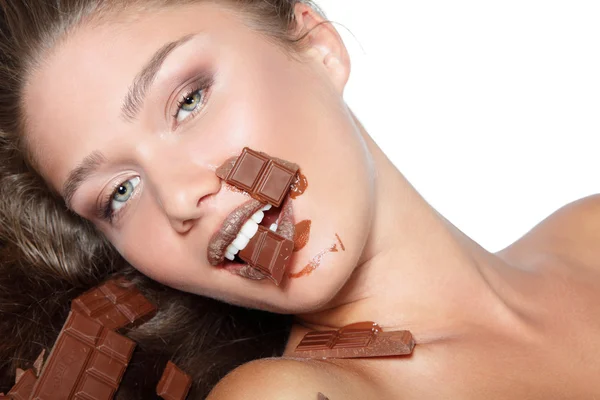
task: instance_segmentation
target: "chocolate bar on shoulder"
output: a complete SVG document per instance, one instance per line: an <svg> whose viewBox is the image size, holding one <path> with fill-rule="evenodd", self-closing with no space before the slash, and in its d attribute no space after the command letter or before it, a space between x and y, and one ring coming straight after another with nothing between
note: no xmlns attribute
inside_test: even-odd
<svg viewBox="0 0 600 400"><path fill-rule="evenodd" d="M280 285L286 270L286 267L293 252L294 246L293 242L270 230L260 225L258 225L258 231L243 250L239 252L238 256L251 267L255 268L272 280L276 285Z"/></svg>
<svg viewBox="0 0 600 400"><path fill-rule="evenodd" d="M306 334L291 356L301 358L317 358L321 359L338 358L361 358L408 355L412 353L415 343L411 333L407 331L400 331L384 332L375 322L361 322L346 326L338 330L322 331L313 331Z"/></svg>
<svg viewBox="0 0 600 400"><path fill-rule="evenodd" d="M264 203L268 203L275 207L280 207L286 195L289 191L299 169L298 165L277 158L271 157L264 153L258 152L246 147L237 159L232 167L228 167L227 170L223 170L217 171L217 175L223 177L226 182L248 193L254 198Z"/></svg>
<svg viewBox="0 0 600 400"><path fill-rule="evenodd" d="M155 306L147 300L137 288L122 278L117 278L108 281L99 286L88 291L71 302L71 309L82 313L98 322L108 329L118 330L122 328L138 326L149 320L155 315L157 310Z"/></svg>
<svg viewBox="0 0 600 400"><path fill-rule="evenodd" d="M136 344L131 340L105 327L100 323L76 311L71 311L66 321L33 389L32 400L109 400L113 398L133 353Z"/></svg>
<svg viewBox="0 0 600 400"><path fill-rule="evenodd" d="M157 387L157 394L165 400L185 400L188 394L192 384L192 381L190 376L186 374L173 363L169 360Z"/></svg>

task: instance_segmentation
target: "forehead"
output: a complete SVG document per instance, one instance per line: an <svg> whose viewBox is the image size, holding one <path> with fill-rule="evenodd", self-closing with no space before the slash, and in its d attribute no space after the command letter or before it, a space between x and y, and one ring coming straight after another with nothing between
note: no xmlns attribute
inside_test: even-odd
<svg viewBox="0 0 600 400"><path fill-rule="evenodd" d="M28 77L23 96L23 108L26 121L27 143L43 176L57 191L70 169L77 165L83 157L95 150L97 146L93 139L102 137L103 131L122 129L122 121L113 117L119 114L125 97L132 81L156 51L166 44L192 34L208 43L216 37L220 41L219 46L232 42L243 47L243 40L257 40L240 15L229 9L211 2L201 2L179 6L142 11L135 15L122 16L117 19L103 18L101 23L84 23L64 38Z"/></svg>

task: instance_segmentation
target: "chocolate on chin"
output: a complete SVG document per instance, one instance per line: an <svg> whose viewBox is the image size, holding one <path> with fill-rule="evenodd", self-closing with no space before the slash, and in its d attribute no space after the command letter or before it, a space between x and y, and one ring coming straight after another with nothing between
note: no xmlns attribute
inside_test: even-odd
<svg viewBox="0 0 600 400"><path fill-rule="evenodd" d="M294 249L294 243L290 240L286 239L274 232L264 227L259 225L258 231L243 250L238 253L239 257L249 265L258 270L273 281L279 287Z"/></svg>
<svg viewBox="0 0 600 400"><path fill-rule="evenodd" d="M299 169L297 165L275 158L269 156L264 153L258 152L246 147L239 156L230 170L226 171L226 175L224 178L226 182L248 193L254 198L264 203L270 204L275 207L280 207L282 203L289 191Z"/></svg>
<svg viewBox="0 0 600 400"><path fill-rule="evenodd" d="M338 330L324 331L313 331L306 334L291 356L301 358L319 358L323 359L338 358L362 358L410 355L415 345L412 335L409 331L400 331L384 332L375 322L362 322L346 326Z"/></svg>

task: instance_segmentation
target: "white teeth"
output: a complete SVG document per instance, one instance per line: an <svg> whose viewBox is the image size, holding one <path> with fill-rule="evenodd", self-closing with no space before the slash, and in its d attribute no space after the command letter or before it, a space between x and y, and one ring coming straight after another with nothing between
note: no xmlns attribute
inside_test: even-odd
<svg viewBox="0 0 600 400"><path fill-rule="evenodd" d="M239 249L233 245L233 243L227 247L226 252L232 254L232 255L236 255L239 251Z"/></svg>
<svg viewBox="0 0 600 400"><path fill-rule="evenodd" d="M234 246L241 251L242 250L248 245L250 239L243 235L238 234L238 235L234 241L232 243L233 247Z"/></svg>
<svg viewBox="0 0 600 400"><path fill-rule="evenodd" d="M258 224L260 224L261 223L264 217L264 213L263 212L259 210L259 211L252 215L251 219Z"/></svg>
<svg viewBox="0 0 600 400"><path fill-rule="evenodd" d="M264 211L267 211L273 207L268 204L260 210L256 212L251 217L242 227L234 240L225 250L225 257L229 260L234 261L236 254L245 249L252 237L254 237L258 230L259 225L262 221L264 217ZM270 230L276 232L278 225L275 223L271 225Z"/></svg>
<svg viewBox="0 0 600 400"><path fill-rule="evenodd" d="M256 233L258 230L258 224L251 219L244 224L239 233L242 234L248 238L252 238Z"/></svg>

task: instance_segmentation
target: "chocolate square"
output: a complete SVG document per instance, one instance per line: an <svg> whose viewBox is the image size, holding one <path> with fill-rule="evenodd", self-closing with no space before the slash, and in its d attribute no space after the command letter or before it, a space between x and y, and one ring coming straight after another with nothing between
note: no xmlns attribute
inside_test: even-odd
<svg viewBox="0 0 600 400"><path fill-rule="evenodd" d="M229 175L227 180L236 187L248 192L253 192L270 159L265 156L248 148L244 148L242 153Z"/></svg>
<svg viewBox="0 0 600 400"><path fill-rule="evenodd" d="M274 281L278 285L282 281L287 265L292 254L294 245L292 241L286 239L274 232L264 227L259 225L257 232L246 247L239 253L239 257L253 267L257 269Z"/></svg>
<svg viewBox="0 0 600 400"><path fill-rule="evenodd" d="M271 161L267 166L263 174L261 179L256 188L256 196L261 201L272 205L279 208L289 190L292 183L296 175L296 171L290 170L277 162Z"/></svg>
<svg viewBox="0 0 600 400"><path fill-rule="evenodd" d="M105 329L99 342L97 348L100 351L118 360L123 363L128 363L133 353L135 346L135 342L111 330Z"/></svg>
<svg viewBox="0 0 600 400"><path fill-rule="evenodd" d="M76 392L75 397L76 400L110 400L114 398L115 388L90 375L85 375L82 380Z"/></svg>
<svg viewBox="0 0 600 400"><path fill-rule="evenodd" d="M76 337L82 341L94 347L100 335L103 327L97 322L88 318L84 315L77 312L72 312L69 316L65 324L64 331Z"/></svg>
<svg viewBox="0 0 600 400"><path fill-rule="evenodd" d="M87 373L108 383L117 388L121 381L127 365L114 358L99 351L95 351L87 367Z"/></svg>
<svg viewBox="0 0 600 400"><path fill-rule="evenodd" d="M157 394L166 400L183 400L186 398L192 383L191 377L186 374L170 361L169 361L165 369L157 387Z"/></svg>

